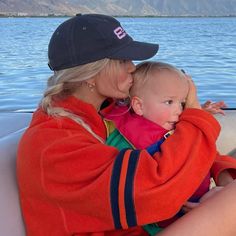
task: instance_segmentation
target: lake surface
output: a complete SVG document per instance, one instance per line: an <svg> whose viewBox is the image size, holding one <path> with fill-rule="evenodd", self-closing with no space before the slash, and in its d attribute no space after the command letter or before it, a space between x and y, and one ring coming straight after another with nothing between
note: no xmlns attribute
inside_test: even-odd
<svg viewBox="0 0 236 236"><path fill-rule="evenodd" d="M214 101L221 100L225 100L229 107L236 107L236 18L232 17L227 18L118 18L128 33L136 40L158 43L160 47L159 53L151 60L159 60L171 63L179 68L183 68L187 73L191 74L197 85L201 102L210 99ZM68 18L0 18L0 111L30 110L34 110L40 100L46 85L47 78L52 74L47 65L47 46L52 33L59 24Z"/></svg>

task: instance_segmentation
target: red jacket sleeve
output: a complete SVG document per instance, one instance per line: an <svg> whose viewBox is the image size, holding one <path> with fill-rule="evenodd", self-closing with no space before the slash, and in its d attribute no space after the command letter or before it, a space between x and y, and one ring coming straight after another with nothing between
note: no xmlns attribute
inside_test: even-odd
<svg viewBox="0 0 236 236"><path fill-rule="evenodd" d="M221 154L217 153L216 160L215 160L211 169L211 172L212 176L216 182L217 184L219 175L222 171L226 170L230 173L233 179L235 179L236 177L236 161L233 157L225 155L220 155Z"/></svg>

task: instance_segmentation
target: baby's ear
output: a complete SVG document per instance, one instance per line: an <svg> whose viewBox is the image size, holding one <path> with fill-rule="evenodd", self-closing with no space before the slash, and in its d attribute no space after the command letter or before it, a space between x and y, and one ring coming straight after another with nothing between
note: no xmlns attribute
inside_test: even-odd
<svg viewBox="0 0 236 236"><path fill-rule="evenodd" d="M134 96L133 98L132 96L131 103L132 108L136 114L142 116L143 114L143 103L142 99L136 96Z"/></svg>

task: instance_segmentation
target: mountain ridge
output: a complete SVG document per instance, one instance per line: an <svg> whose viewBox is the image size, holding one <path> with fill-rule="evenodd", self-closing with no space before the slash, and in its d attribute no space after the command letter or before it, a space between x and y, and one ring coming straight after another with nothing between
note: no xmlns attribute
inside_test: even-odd
<svg viewBox="0 0 236 236"><path fill-rule="evenodd" d="M104 0L106 1L98 0L22 0L0 0L0 14L8 16L10 15L17 16L49 16L54 15L58 16L63 15L69 16L74 15L77 13L94 13L107 14L117 16L236 16L236 0L159 0Z"/></svg>

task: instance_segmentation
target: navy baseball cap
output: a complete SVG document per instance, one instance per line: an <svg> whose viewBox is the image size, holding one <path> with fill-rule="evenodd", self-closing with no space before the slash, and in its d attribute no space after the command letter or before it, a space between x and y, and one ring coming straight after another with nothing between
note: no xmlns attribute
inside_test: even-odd
<svg viewBox="0 0 236 236"><path fill-rule="evenodd" d="M124 60L145 60L152 57L157 53L159 46L158 44L154 44L135 41L128 35L118 21L114 18L110 16L98 14L86 14L82 15L78 15L67 20L58 27L53 34L49 43L48 50L49 65L50 69L55 71L73 67L89 63L106 58Z"/></svg>

